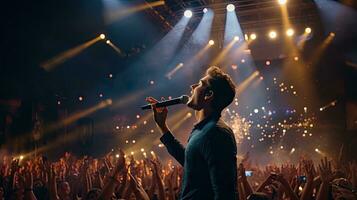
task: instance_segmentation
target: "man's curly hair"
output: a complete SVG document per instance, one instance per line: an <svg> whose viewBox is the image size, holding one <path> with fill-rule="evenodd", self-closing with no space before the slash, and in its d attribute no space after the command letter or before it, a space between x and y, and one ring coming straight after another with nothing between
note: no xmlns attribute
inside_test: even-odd
<svg viewBox="0 0 357 200"><path fill-rule="evenodd" d="M210 76L210 77L209 81L208 79L209 89L213 90L214 96L212 103L213 108L218 111L221 111L230 104L233 100L235 96L235 87L236 87L230 76L222 71L221 69L215 66L210 66L206 71L206 75Z"/></svg>

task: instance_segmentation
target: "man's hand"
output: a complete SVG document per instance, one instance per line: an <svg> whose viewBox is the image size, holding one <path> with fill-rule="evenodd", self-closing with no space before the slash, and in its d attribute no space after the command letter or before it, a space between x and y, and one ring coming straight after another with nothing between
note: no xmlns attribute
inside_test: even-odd
<svg viewBox="0 0 357 200"><path fill-rule="evenodd" d="M328 183L333 180L333 175L332 171L331 162L327 160L327 157L324 157L324 159L321 159L321 164L318 165L318 168L320 173L321 181L324 182Z"/></svg>
<svg viewBox="0 0 357 200"><path fill-rule="evenodd" d="M169 130L167 127L166 122L168 110L167 107L157 108L156 107L156 103L158 103L158 102L155 98L151 97L147 97L146 100L147 102L151 104L154 115L154 119L156 123L160 129L162 133L169 131ZM160 100L165 100L162 96L162 99Z"/></svg>

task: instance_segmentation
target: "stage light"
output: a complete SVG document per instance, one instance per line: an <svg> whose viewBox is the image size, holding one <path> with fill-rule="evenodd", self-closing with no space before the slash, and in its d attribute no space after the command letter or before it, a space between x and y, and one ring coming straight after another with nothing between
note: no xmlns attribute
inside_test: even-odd
<svg viewBox="0 0 357 200"><path fill-rule="evenodd" d="M191 18L193 14L191 10L187 10L184 12L184 16L188 18Z"/></svg>
<svg viewBox="0 0 357 200"><path fill-rule="evenodd" d="M248 41L248 39L249 39L247 34L244 35L246 41Z"/></svg>
<svg viewBox="0 0 357 200"><path fill-rule="evenodd" d="M141 148L141 152L144 152L144 148Z"/></svg>
<svg viewBox="0 0 357 200"><path fill-rule="evenodd" d="M78 97L79 101L83 101L83 97L81 96Z"/></svg>
<svg viewBox="0 0 357 200"><path fill-rule="evenodd" d="M227 10L227 11L231 12L235 10L235 6L232 4L228 4L226 8Z"/></svg>
<svg viewBox="0 0 357 200"><path fill-rule="evenodd" d="M296 61L300 60L299 59L299 57L295 56L294 59Z"/></svg>
<svg viewBox="0 0 357 200"><path fill-rule="evenodd" d="M57 104L60 105L61 103L61 101L57 101Z"/></svg>
<svg viewBox="0 0 357 200"><path fill-rule="evenodd" d="M205 7L203 10L203 13L207 13L208 11L207 7L206 9Z"/></svg>
<svg viewBox="0 0 357 200"><path fill-rule="evenodd" d="M99 97L102 98L103 96L102 92L101 94L100 92Z"/></svg>
<svg viewBox="0 0 357 200"><path fill-rule="evenodd" d="M108 40L107 39L106 44L110 44L111 42L112 41Z"/></svg>
<svg viewBox="0 0 357 200"><path fill-rule="evenodd" d="M286 32L287 36L289 36L289 37L294 35L294 30L291 28L289 28Z"/></svg>
<svg viewBox="0 0 357 200"><path fill-rule="evenodd" d="M306 27L305 29L305 33L311 33L312 31L313 30L309 27Z"/></svg>
<svg viewBox="0 0 357 200"><path fill-rule="evenodd" d="M268 66L272 63L268 60L268 62L267 60L265 64Z"/></svg>
<svg viewBox="0 0 357 200"><path fill-rule="evenodd" d="M239 41L239 36L235 36L234 39L235 41Z"/></svg>
<svg viewBox="0 0 357 200"><path fill-rule="evenodd" d="M250 33L250 38L251 40L255 40L257 37L258 36L254 33L252 33L251 35Z"/></svg>
<svg viewBox="0 0 357 200"><path fill-rule="evenodd" d="M119 158L119 154L116 154L116 158Z"/></svg>
<svg viewBox="0 0 357 200"><path fill-rule="evenodd" d="M241 59L241 62L244 63L245 63L245 59Z"/></svg>
<svg viewBox="0 0 357 200"><path fill-rule="evenodd" d="M134 152L132 150L131 155L134 155Z"/></svg>
<svg viewBox="0 0 357 200"><path fill-rule="evenodd" d="M319 152L319 149L317 148L316 147L315 152Z"/></svg>
<svg viewBox="0 0 357 200"><path fill-rule="evenodd" d="M278 0L278 3L281 5L283 5L287 3L287 0Z"/></svg>
<svg viewBox="0 0 357 200"><path fill-rule="evenodd" d="M22 155L18 158L21 160L25 159L24 158L24 156Z"/></svg>
<svg viewBox="0 0 357 200"><path fill-rule="evenodd" d="M331 37L334 37L335 35L334 31L333 33L332 31L330 34Z"/></svg>
<svg viewBox="0 0 357 200"><path fill-rule="evenodd" d="M112 78L113 76L114 75L110 73L109 76L109 78Z"/></svg>
<svg viewBox="0 0 357 200"><path fill-rule="evenodd" d="M275 39L277 37L277 33L275 31L271 31L269 32L269 36L271 39Z"/></svg>
<svg viewBox="0 0 357 200"><path fill-rule="evenodd" d="M100 38L104 40L106 38L105 34L100 34Z"/></svg>
<svg viewBox="0 0 357 200"><path fill-rule="evenodd" d="M214 45L215 41L214 43L214 40L209 40L209 45L212 45L210 46Z"/></svg>

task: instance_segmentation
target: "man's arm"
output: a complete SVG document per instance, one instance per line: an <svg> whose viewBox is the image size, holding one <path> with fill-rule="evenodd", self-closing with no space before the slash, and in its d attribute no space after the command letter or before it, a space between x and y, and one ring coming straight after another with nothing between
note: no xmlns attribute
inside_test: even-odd
<svg viewBox="0 0 357 200"><path fill-rule="evenodd" d="M172 135L170 131L166 131L160 139L161 141L166 147L169 153L183 166L184 166L185 150L185 149L181 143Z"/></svg>
<svg viewBox="0 0 357 200"><path fill-rule="evenodd" d="M145 100L151 104L154 115L154 119L161 133L163 134L161 138L160 137L161 142L165 145L169 153L183 166L184 164L184 159L185 151L184 147L180 144L180 142L176 140L172 134L167 126L166 121L168 110L166 107L160 108L156 108L156 104L158 101L152 97L147 97ZM166 100L163 97L162 100Z"/></svg>
<svg viewBox="0 0 357 200"><path fill-rule="evenodd" d="M207 137L203 145L202 150L202 154L204 158L207 163L211 182L215 200L233 200L237 198L237 178L236 149L236 144L233 136L227 131L223 129L218 128L214 128L210 134L211 137Z"/></svg>

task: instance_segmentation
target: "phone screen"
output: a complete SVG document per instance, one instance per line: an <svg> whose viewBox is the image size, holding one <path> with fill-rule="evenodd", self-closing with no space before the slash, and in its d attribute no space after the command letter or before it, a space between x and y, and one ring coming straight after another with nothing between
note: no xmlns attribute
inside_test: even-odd
<svg viewBox="0 0 357 200"><path fill-rule="evenodd" d="M251 171L245 171L245 176L249 177L253 175L253 172Z"/></svg>
<svg viewBox="0 0 357 200"><path fill-rule="evenodd" d="M305 184L306 180L306 176L299 176L298 178L300 182L304 182Z"/></svg>

